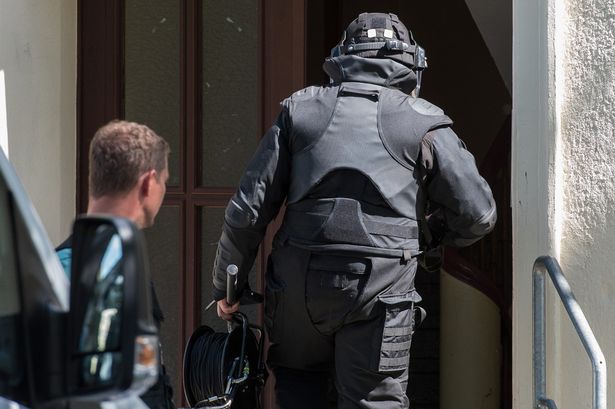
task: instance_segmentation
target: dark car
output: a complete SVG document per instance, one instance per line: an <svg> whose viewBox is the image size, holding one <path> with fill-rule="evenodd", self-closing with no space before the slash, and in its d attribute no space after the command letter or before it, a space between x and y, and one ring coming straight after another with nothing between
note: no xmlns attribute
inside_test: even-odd
<svg viewBox="0 0 615 409"><path fill-rule="evenodd" d="M39 408L147 408L138 396L157 379L158 335L151 313L149 289L149 274L142 234L135 225L126 219L111 217L79 217L73 227L73 261L70 283L66 276L37 214L8 159L0 148L0 409Z"/></svg>

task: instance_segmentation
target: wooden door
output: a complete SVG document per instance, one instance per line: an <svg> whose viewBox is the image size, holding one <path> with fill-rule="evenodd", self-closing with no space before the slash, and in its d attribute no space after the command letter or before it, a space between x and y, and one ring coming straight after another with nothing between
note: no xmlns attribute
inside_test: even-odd
<svg viewBox="0 0 615 409"><path fill-rule="evenodd" d="M166 196L154 226L146 231L152 274L165 316L161 337L164 349L164 359L172 378L177 405L184 404L181 374L184 345L194 329L204 323L219 329L225 328L212 311L204 312L204 306L211 300L211 272L225 207L237 185L241 174L262 135L277 115L279 101L304 85L303 0L95 0L80 0L79 4L78 75L78 105L77 210L82 213L87 207L88 145L97 128L116 117L147 124L168 141L172 150L169 162L170 177ZM261 267L263 257L258 258L253 276L253 288L261 289ZM255 322L261 322L261 309L255 307L246 309ZM264 252L270 247L265 243Z"/></svg>

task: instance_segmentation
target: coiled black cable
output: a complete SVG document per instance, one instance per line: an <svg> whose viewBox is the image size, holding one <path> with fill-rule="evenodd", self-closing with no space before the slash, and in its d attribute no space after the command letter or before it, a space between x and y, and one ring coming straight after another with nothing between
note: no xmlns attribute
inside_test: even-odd
<svg viewBox="0 0 615 409"><path fill-rule="evenodd" d="M198 408L231 404L231 409L260 409L260 392L265 382L266 374L262 361L263 341L263 333L261 327L250 325L246 316L240 312L233 314L233 320L237 325L228 333L216 333L211 327L204 325L196 329L188 341L184 356L183 380L186 399L191 407ZM255 335L252 329L258 333L258 341ZM232 382L229 387L230 378Z"/></svg>
<svg viewBox="0 0 615 409"><path fill-rule="evenodd" d="M230 335L225 333L216 333L212 331L197 338L194 342L188 358L190 363L189 375L187 381L187 385L195 402L199 402L216 396L220 397L224 395L226 386L225 379L231 363L227 363L226 369L224 360L225 344Z"/></svg>

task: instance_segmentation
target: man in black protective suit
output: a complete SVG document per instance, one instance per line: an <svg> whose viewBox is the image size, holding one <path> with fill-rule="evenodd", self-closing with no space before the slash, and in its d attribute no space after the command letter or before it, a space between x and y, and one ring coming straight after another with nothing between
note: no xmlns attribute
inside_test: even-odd
<svg viewBox="0 0 615 409"><path fill-rule="evenodd" d="M239 305L229 306L224 299L227 265L239 265L238 290L245 290L248 276L267 226L286 199L285 219L275 238L266 273L265 321L270 341L268 364L276 376L276 398L280 408L326 408L327 377L334 373L340 408L408 408L406 392L411 338L415 322L415 304L422 300L413 285L418 262L424 252L443 245L464 246L472 244L493 229L496 219L495 204L489 186L478 173L473 157L451 129L452 121L439 108L417 97L422 69L426 67L425 54L395 14L363 13L347 27L341 41L323 65L332 82L327 86L303 88L284 101L274 126L267 132L241 180L240 187L228 205L213 273L214 292L219 315L227 320Z"/></svg>

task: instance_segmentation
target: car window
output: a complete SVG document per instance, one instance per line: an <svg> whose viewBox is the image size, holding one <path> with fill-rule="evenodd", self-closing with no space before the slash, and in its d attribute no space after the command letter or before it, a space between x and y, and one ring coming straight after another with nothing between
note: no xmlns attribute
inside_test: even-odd
<svg viewBox="0 0 615 409"><path fill-rule="evenodd" d="M14 234L14 220L12 216L10 196L2 174L0 177L0 395L11 400L27 404L26 379L25 364L22 347L24 341L20 335L22 333L21 308Z"/></svg>

